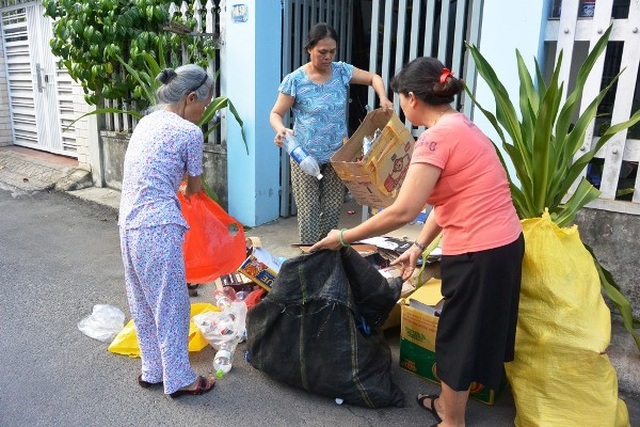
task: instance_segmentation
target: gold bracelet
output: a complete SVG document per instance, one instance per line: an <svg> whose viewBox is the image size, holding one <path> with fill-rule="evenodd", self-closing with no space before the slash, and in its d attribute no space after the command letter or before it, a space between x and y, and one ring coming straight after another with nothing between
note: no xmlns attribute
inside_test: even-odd
<svg viewBox="0 0 640 427"><path fill-rule="evenodd" d="M339 238L340 244L344 247L350 247L350 244L345 242L344 239L344 233L347 229L345 228L340 229Z"/></svg>

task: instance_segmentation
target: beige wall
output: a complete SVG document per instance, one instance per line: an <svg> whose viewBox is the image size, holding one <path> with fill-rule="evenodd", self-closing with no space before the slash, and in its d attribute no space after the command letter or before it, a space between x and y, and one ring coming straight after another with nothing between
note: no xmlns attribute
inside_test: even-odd
<svg viewBox="0 0 640 427"><path fill-rule="evenodd" d="M84 167L90 170L91 161L89 148L91 139L91 132L89 131L89 127L93 122L95 125L95 121L86 117L76 122L74 126L76 135L77 151L79 165ZM87 104L84 100L84 96L82 88L79 84L73 83L73 101L75 116L79 117L86 113L95 109Z"/></svg>

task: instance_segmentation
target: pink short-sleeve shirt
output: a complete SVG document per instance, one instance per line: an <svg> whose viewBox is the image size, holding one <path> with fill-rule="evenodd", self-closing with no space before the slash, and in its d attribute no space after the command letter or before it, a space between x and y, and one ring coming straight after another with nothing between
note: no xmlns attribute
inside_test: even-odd
<svg viewBox="0 0 640 427"><path fill-rule="evenodd" d="M435 220L443 230L442 250L444 255L454 255L491 249L511 243L520 235L522 228L512 201L507 176L492 143L470 120L460 113L442 116L435 127L427 129L417 140L412 158L412 163L425 163L438 167L442 172L427 202L434 207Z"/></svg>

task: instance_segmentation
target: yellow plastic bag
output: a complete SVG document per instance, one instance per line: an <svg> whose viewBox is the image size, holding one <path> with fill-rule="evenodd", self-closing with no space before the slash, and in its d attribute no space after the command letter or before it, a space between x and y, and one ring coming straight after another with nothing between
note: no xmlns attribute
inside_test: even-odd
<svg viewBox="0 0 640 427"><path fill-rule="evenodd" d="M600 281L591 256L582 243L576 226L560 229L546 214L541 218L522 220L526 246L523 263L522 284L516 339L515 360L504 365L512 388L516 409L515 425L519 427L569 427L600 426L622 427L630 426L626 404L618 398L617 374L604 351L609 346L611 329L611 314L602 297Z"/></svg>
<svg viewBox="0 0 640 427"><path fill-rule="evenodd" d="M125 355L133 358L140 357L140 351L133 320L130 320L127 324L114 339L107 350L116 354ZM195 324L190 320L188 348L190 352L200 351L209 344ZM195 315L207 311L220 311L217 307L209 303L193 303L191 306L191 318Z"/></svg>

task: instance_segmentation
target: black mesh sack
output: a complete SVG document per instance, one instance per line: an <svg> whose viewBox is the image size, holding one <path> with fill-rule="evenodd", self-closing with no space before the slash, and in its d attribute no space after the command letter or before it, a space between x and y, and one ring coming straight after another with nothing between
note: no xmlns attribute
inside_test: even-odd
<svg viewBox="0 0 640 427"><path fill-rule="evenodd" d="M348 404L373 408L392 406L404 407L404 395L391 378L391 351L379 329L400 297L401 279L388 281L366 260L350 247L338 251L323 251L290 259L284 262L271 291L264 299L250 310L247 317L248 359L251 364L274 379L295 387L332 398L342 398Z"/></svg>

